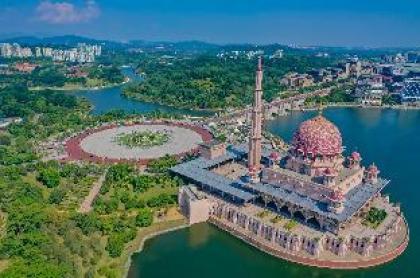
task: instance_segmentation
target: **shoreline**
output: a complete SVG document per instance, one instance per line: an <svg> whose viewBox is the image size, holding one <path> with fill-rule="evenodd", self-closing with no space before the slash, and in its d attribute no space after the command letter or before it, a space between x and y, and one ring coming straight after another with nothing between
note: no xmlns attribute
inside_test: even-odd
<svg viewBox="0 0 420 278"><path fill-rule="evenodd" d="M133 261L131 257L135 254L140 253L144 250L144 246L146 242L147 241L158 236L183 229L190 227L190 225L185 223L183 220L184 223L180 223L179 225L175 225L174 227L166 228L149 233L148 233L143 237L141 239L134 251L129 251L127 254L128 258L124 266L123 274L122 277L127 278L129 273L130 268Z"/></svg>
<svg viewBox="0 0 420 278"><path fill-rule="evenodd" d="M30 87L29 90L31 91L35 91L50 90L64 92L74 92L76 93L80 91L80 92L89 91L98 91L112 88L122 86L130 82L131 80L128 76L123 82L101 86L93 87L77 87L73 88L57 87Z"/></svg>
<svg viewBox="0 0 420 278"><path fill-rule="evenodd" d="M121 97L122 97L128 100L138 102L142 102L152 104L157 104L163 106L165 106L182 110L188 110L198 112L203 112L216 113L221 112L229 108L206 109L200 108L194 108L186 106L179 106L171 104L169 104L157 101L152 101L146 100L139 98L134 97L125 95L124 93L121 93Z"/></svg>
<svg viewBox="0 0 420 278"><path fill-rule="evenodd" d="M365 269L379 266L390 262L402 255L409 245L409 229L405 218L403 218L406 226L406 234L403 242L402 242L394 249L387 253L371 259L356 261L335 261L321 260L314 258L301 257L292 255L286 252L279 254L275 250L260 244L251 238L250 239L245 235L231 231L216 221L207 221L207 223L216 227L221 231L226 233L240 240L244 243L255 248L259 251L265 253L278 259L297 264L316 268L336 270L336 269L343 270ZM145 243L149 240L162 235L187 228L192 226L184 222L177 224L172 227L159 229L155 231L147 232L136 245L135 249L127 253L128 258L125 263L123 269L122 277L127 278L129 273L130 268L133 262L132 257L135 254L143 252L144 250ZM171 222L167 222L169 225ZM165 222L160 223L165 224Z"/></svg>
<svg viewBox="0 0 420 278"><path fill-rule="evenodd" d="M371 109L384 109L405 110L420 110L420 106L414 106L394 105L390 105L372 106L362 105L355 103L349 103L347 104L328 104L324 107L327 108L350 108ZM301 109L304 111L316 111L320 109L317 107L306 107Z"/></svg>
<svg viewBox="0 0 420 278"><path fill-rule="evenodd" d="M192 111L201 112L217 113L225 111L228 109L237 109L239 110L247 108L236 108L230 107L224 108L210 109L206 109L196 108L185 106L179 106L171 104L164 103L157 101L150 101L139 98L128 96L121 94L122 97L126 99L131 101L142 102L153 104L157 104L159 105L166 106L178 109L183 109ZM406 110L420 110L420 106L391 105L372 106L362 105L355 103L349 103L347 104L326 104L325 108L349 108L372 109L385 109ZM316 111L320 109L317 107L303 107L303 108L291 110L292 111Z"/></svg>

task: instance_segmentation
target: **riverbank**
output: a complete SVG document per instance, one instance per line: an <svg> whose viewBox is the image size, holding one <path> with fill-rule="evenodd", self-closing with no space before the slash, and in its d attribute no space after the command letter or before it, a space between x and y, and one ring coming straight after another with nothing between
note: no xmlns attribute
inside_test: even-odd
<svg viewBox="0 0 420 278"><path fill-rule="evenodd" d="M149 227L141 229L138 233L136 239L130 243L125 252L120 257L122 261L125 261L125 264L119 269L124 269L120 277L127 277L129 272L130 267L132 263L132 257L135 253L139 253L143 251L145 242L148 240L160 235L189 227L185 219L180 219L171 221L156 223Z"/></svg>
<svg viewBox="0 0 420 278"><path fill-rule="evenodd" d="M155 222L151 226L138 229L136 237L126 245L120 256L113 258L108 255L103 256L95 263L97 271L99 274L105 277L127 277L132 263L132 256L136 253L140 253L143 249L146 241L160 235L181 229L188 227L185 218L180 214L179 214L175 208L171 208L169 214L162 219L161 218L155 219ZM100 239L105 243L107 238ZM2 265L2 261L0 261L0 266ZM4 261L5 265L8 261Z"/></svg>
<svg viewBox="0 0 420 278"><path fill-rule="evenodd" d="M322 107L329 108L351 108L372 109L388 109L409 110L420 110L420 106L416 106L396 105L385 105L377 106L367 105L363 105L356 103L329 103L325 105ZM319 110L319 106L312 106L310 107L306 107L301 110L305 111L312 111Z"/></svg>
<svg viewBox="0 0 420 278"><path fill-rule="evenodd" d="M64 92L69 91L97 91L121 86L126 84L130 82L132 80L128 77L126 77L123 82L119 83L114 83L102 86L88 87L77 85L66 85L62 87L42 87L44 86L29 87L28 89L32 91L52 90Z"/></svg>
<svg viewBox="0 0 420 278"><path fill-rule="evenodd" d="M127 95L123 92L122 91L121 96L126 99L132 101L140 102L152 104L156 104L172 108L185 110L189 110L199 112L214 113L218 113L224 111L228 109L235 109L233 108L223 108L207 109L203 108L191 107L187 105L180 105L168 104L168 103L157 100L150 100L132 96Z"/></svg>

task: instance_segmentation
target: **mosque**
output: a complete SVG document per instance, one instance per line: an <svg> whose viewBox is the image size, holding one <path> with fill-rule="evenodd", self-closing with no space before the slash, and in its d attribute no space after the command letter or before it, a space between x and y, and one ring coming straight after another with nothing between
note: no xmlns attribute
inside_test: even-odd
<svg viewBox="0 0 420 278"><path fill-rule="evenodd" d="M215 141L201 144L199 158L177 165L171 169L172 173L181 177L189 185L181 187L178 195L180 208L191 224L208 221L266 252L291 261L314 266L334 268L355 268L372 266L387 262L402 253L408 244L408 227L399 206L390 202L389 197L382 194L382 190L389 184L389 180L379 177L380 170L373 164L367 167L363 166L361 154L355 151L347 156L343 153L342 137L338 128L321 114L302 123L295 132L288 151L273 149L271 145L265 143L262 134L262 81L263 75L261 58L257 68L253 107L251 111L251 124L248 144L233 146L229 146ZM375 224L369 223L367 216L373 211L380 211L382 215Z"/></svg>

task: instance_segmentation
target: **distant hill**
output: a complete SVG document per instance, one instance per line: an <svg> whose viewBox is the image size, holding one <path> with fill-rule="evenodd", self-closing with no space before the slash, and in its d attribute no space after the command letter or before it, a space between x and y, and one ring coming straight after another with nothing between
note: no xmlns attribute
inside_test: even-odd
<svg viewBox="0 0 420 278"><path fill-rule="evenodd" d="M247 51L261 49L267 53L271 53L280 48L286 50L290 53L299 52L303 52L312 53L322 51L339 54L345 53L358 54L362 53L367 54L373 54L378 55L378 53L384 54L397 51L418 50L420 48L373 48L351 47L329 47L321 46L293 47L280 44L272 44L258 45L249 43L235 44L218 44L194 40L188 41L171 42L167 41L156 41L134 40L126 42L122 42L107 40L94 39L86 37L74 35L53 36L47 37L29 36L25 36L17 34L0 34L0 42L14 43L15 42L25 46L33 46L37 45L50 46L58 46L75 47L78 43L95 44L101 44L109 48L115 49L138 48L146 50L173 51L197 53L211 51L218 51L223 50L227 51L234 50L242 50Z"/></svg>
<svg viewBox="0 0 420 278"><path fill-rule="evenodd" d="M71 35L64 35L62 36L43 37L31 36L16 36L14 37L8 36L4 38L0 37L0 42L9 43L17 43L26 46L48 45L51 46L60 46L75 47L78 43L95 44L103 44L110 48L139 48L152 49L161 47L166 50L191 51L196 52L220 49L220 45L198 41L184 41L178 42L156 41L133 40L126 42L122 42L94 39L81 36Z"/></svg>
<svg viewBox="0 0 420 278"><path fill-rule="evenodd" d="M42 38L33 36L25 36L11 37L4 39L0 39L0 42L12 43L15 42L24 45L34 46L35 45L56 45L75 46L79 43L96 44L107 43L115 43L113 42L93 39L85 37L73 35L63 35L65 36L60 36L46 37Z"/></svg>

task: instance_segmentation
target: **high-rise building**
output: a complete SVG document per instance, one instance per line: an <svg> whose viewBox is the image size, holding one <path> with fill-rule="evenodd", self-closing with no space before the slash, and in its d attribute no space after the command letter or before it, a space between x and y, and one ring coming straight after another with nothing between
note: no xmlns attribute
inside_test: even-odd
<svg viewBox="0 0 420 278"><path fill-rule="evenodd" d="M42 51L40 47L36 47L35 50L35 56L39 58L40 57L42 57Z"/></svg>

